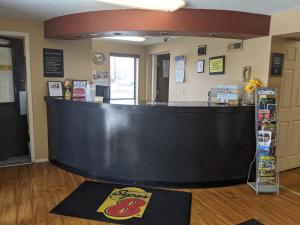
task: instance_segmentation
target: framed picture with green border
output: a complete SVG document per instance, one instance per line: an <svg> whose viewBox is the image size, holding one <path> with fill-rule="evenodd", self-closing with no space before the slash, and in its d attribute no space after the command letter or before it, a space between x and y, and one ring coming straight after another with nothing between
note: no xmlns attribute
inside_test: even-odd
<svg viewBox="0 0 300 225"><path fill-rule="evenodd" d="M217 56L215 57L210 57L209 60L209 75L218 75L225 74L225 56Z"/></svg>

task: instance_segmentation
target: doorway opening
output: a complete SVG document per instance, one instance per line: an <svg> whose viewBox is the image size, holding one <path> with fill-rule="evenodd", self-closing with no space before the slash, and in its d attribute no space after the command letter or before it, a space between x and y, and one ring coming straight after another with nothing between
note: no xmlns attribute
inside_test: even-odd
<svg viewBox="0 0 300 225"><path fill-rule="evenodd" d="M168 102L169 98L169 84L170 64L170 53L162 53L160 54L155 54L154 56L153 77L153 99L157 102Z"/></svg>
<svg viewBox="0 0 300 225"><path fill-rule="evenodd" d="M29 147L29 133L27 115L27 95L26 72L24 52L24 41L23 39L0 36L0 125L0 166L29 163L31 162Z"/></svg>
<svg viewBox="0 0 300 225"><path fill-rule="evenodd" d="M110 56L110 99L115 102L118 101L122 101L122 104L126 102L130 103L138 100L138 88L139 62L139 56L135 55L121 54L111 53Z"/></svg>

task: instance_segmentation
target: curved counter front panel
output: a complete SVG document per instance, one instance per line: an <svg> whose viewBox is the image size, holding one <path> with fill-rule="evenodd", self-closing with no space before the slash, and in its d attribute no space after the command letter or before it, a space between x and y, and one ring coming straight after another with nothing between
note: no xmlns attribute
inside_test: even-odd
<svg viewBox="0 0 300 225"><path fill-rule="evenodd" d="M254 107L248 106L207 106L200 103L187 103L163 105L156 105L141 103L132 105L104 104L74 101L69 101L61 99L46 97L48 122L49 161L62 168L86 177L104 181L155 186L180 187L195 187L228 185L246 181L249 165L253 158L255 153Z"/></svg>

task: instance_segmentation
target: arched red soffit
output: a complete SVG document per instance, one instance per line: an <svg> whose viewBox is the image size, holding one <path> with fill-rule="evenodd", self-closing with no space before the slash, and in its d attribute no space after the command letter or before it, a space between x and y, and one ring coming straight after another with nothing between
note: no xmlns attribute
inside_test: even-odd
<svg viewBox="0 0 300 225"><path fill-rule="evenodd" d="M257 14L232 11L197 9L182 9L172 12L165 12L148 10L130 9L122 10L110 10L80 13L62 16L45 21L45 38L68 39L76 39L80 36L87 37L92 34L99 36L108 36L115 32L121 32L127 35L158 35L162 32L167 32L171 35L184 36L207 36L216 33L221 37L243 39L269 35L270 20L270 16Z"/></svg>

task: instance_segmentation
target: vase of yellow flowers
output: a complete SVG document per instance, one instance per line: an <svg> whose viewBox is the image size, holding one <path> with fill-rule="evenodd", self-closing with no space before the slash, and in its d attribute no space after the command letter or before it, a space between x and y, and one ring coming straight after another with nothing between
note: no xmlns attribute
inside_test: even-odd
<svg viewBox="0 0 300 225"><path fill-rule="evenodd" d="M250 79L246 85L244 89L243 105L253 105L255 100L255 89L263 86L262 82L258 79Z"/></svg>

